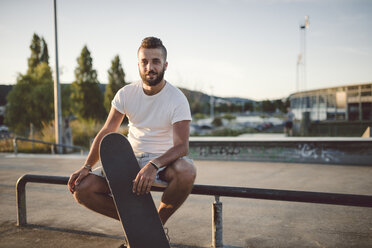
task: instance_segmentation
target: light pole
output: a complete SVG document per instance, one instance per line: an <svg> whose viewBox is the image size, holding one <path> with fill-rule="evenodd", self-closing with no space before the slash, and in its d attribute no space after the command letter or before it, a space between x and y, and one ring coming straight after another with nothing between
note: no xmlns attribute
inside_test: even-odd
<svg viewBox="0 0 372 248"><path fill-rule="evenodd" d="M302 57L301 52L298 56L297 62L296 65L296 92L299 92L300 76L300 69Z"/></svg>
<svg viewBox="0 0 372 248"><path fill-rule="evenodd" d="M300 29L300 53L298 57L297 66L297 79L296 77L297 83L297 91L298 91L301 85L301 80L303 89L306 89L307 85L306 61L307 56L306 55L306 31L309 27L309 16L305 16L305 19L304 24L299 25ZM299 69L303 68L302 69L302 70Z"/></svg>
<svg viewBox="0 0 372 248"><path fill-rule="evenodd" d="M55 30L54 28L55 34L55 65L54 86L54 101L55 123L55 133L56 143L60 145L62 144L62 126L61 105L61 96L60 89L59 76L58 57L57 26L57 15L56 4L56 0L54 0L54 18ZM57 146L57 153L60 154L62 153L62 148L61 146Z"/></svg>

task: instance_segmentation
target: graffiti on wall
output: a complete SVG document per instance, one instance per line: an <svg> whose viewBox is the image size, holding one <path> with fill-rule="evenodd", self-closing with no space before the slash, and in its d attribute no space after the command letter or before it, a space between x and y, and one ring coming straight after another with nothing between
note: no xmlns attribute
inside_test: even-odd
<svg viewBox="0 0 372 248"><path fill-rule="evenodd" d="M322 144L311 143L281 144L274 145L269 143L256 145L248 144L242 144L238 145L215 143L217 144L207 143L209 144L202 145L190 146L190 156L196 159L230 160L253 161L276 161L299 162L310 162L333 163L339 163L345 155L342 151L323 146Z"/></svg>
<svg viewBox="0 0 372 248"><path fill-rule="evenodd" d="M216 156L236 156L240 154L240 149L242 149L238 147L224 146L211 146L205 147L201 146L200 148L199 146L199 156L203 157Z"/></svg>
<svg viewBox="0 0 372 248"><path fill-rule="evenodd" d="M320 160L324 162L339 162L341 157L345 156L343 152L337 151L330 149L325 149L325 148L321 146L317 146L309 144L299 144L297 149L296 150L296 151L300 158L307 159Z"/></svg>

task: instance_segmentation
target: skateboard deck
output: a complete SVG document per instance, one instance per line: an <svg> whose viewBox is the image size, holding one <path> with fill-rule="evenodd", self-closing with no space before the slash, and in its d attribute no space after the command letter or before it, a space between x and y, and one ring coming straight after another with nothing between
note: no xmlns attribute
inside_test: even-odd
<svg viewBox="0 0 372 248"><path fill-rule="evenodd" d="M140 170L138 163L131 146L127 139L122 135L118 133L110 133L105 136L101 142L100 147L100 156L104 172L113 197L116 208L123 228L129 244L130 248L148 248L152 247L161 248L169 248L170 246L166 236L151 194L138 195L132 192L133 182Z"/></svg>

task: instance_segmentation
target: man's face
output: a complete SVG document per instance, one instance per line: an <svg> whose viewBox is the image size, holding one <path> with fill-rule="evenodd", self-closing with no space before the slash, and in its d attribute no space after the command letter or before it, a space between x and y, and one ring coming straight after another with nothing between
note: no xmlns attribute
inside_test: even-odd
<svg viewBox="0 0 372 248"><path fill-rule="evenodd" d="M141 48L138 53L138 58L139 62L138 63L139 71L142 81L146 84L150 86L154 86L158 84L163 80L164 74L168 64L165 60L161 49L156 49L158 48L153 49Z"/></svg>

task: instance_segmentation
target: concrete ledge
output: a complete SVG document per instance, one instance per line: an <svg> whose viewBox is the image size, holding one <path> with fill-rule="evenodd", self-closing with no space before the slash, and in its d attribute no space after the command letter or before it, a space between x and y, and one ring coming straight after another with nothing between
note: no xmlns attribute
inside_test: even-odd
<svg viewBox="0 0 372 248"><path fill-rule="evenodd" d="M372 138L277 138L273 139L257 138L213 137L192 137L190 140L190 155L193 159L204 160L246 161L277 162L312 163L333 164L364 165L372 165Z"/></svg>

